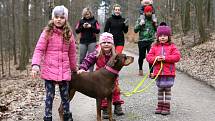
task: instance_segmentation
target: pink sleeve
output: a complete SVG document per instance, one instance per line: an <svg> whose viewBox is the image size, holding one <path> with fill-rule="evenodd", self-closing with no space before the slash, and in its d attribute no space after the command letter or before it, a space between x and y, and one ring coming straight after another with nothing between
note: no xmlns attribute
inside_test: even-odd
<svg viewBox="0 0 215 121"><path fill-rule="evenodd" d="M97 21L96 24L96 29L100 29L100 25Z"/></svg>
<svg viewBox="0 0 215 121"><path fill-rule="evenodd" d="M154 64L153 63L156 57L155 54L154 50L155 46L152 46L149 52L146 56L146 59L150 64Z"/></svg>
<svg viewBox="0 0 215 121"><path fill-rule="evenodd" d="M73 34L72 34L71 38L70 42L71 40L70 44L69 53L70 67L72 71L75 71L76 70L77 58L76 43L76 41Z"/></svg>
<svg viewBox="0 0 215 121"><path fill-rule="evenodd" d="M46 50L48 44L48 40L46 40L46 34L45 29L41 34L35 48L32 59L32 65L40 65L40 64L42 57L44 54Z"/></svg>
<svg viewBox="0 0 215 121"><path fill-rule="evenodd" d="M171 55L169 55L165 56L165 62L174 63L179 61L181 57L180 51L179 51L175 45L175 44L170 45L172 46L171 49L172 53L171 51Z"/></svg>

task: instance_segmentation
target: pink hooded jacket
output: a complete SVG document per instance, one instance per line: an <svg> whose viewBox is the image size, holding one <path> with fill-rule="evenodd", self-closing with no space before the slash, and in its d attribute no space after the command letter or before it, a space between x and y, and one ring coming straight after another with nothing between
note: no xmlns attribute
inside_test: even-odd
<svg viewBox="0 0 215 121"><path fill-rule="evenodd" d="M71 79L71 72L76 70L76 49L74 36L72 34L69 45L67 44L63 41L62 30L55 28L54 27L52 36L48 37L46 37L46 33L45 30L42 32L35 48L32 60L32 65L39 65L41 69L41 78L47 80L60 81L65 80L70 81Z"/></svg>
<svg viewBox="0 0 215 121"><path fill-rule="evenodd" d="M165 60L163 64L163 68L160 74L160 75L171 76L175 76L175 70L176 72L175 63L179 61L181 56L179 51L176 47L175 44L171 43L165 43L163 44L159 43L155 43L151 48L149 52L146 57L146 59L149 63L153 64L153 63L157 56L165 56ZM157 75L160 69L160 64L161 66L160 62L159 62L155 63L155 64L153 68L153 71L154 75Z"/></svg>

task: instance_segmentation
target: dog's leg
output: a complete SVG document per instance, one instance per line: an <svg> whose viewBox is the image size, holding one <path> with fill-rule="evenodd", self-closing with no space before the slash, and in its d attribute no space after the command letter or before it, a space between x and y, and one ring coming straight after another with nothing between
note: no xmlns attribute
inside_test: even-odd
<svg viewBox="0 0 215 121"><path fill-rule="evenodd" d="M107 96L108 107L109 121L115 121L115 119L113 119L112 114L112 93L108 98Z"/></svg>
<svg viewBox="0 0 215 121"><path fill-rule="evenodd" d="M97 98L96 101L97 115L97 121L102 121L101 116L101 99L99 98Z"/></svg>
<svg viewBox="0 0 215 121"><path fill-rule="evenodd" d="M60 121L64 121L63 118L63 108L62 103L61 103L58 109L59 117L60 117ZM70 89L69 94L69 101L71 101L74 96L76 90L74 89Z"/></svg>

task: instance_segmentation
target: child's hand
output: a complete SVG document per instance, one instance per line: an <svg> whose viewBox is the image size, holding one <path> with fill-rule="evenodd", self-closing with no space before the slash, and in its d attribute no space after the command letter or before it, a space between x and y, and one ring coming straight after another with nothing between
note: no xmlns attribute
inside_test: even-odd
<svg viewBox="0 0 215 121"><path fill-rule="evenodd" d="M139 24L141 25L141 26L145 24L145 21L143 20L141 20Z"/></svg>
<svg viewBox="0 0 215 121"><path fill-rule="evenodd" d="M85 70L81 69L77 71L77 74L82 74L80 73L87 72Z"/></svg>
<svg viewBox="0 0 215 121"><path fill-rule="evenodd" d="M165 56L157 56L157 61L164 61L165 60Z"/></svg>
<svg viewBox="0 0 215 121"><path fill-rule="evenodd" d="M37 78L40 70L39 66L35 65L32 67L31 75L33 79Z"/></svg>

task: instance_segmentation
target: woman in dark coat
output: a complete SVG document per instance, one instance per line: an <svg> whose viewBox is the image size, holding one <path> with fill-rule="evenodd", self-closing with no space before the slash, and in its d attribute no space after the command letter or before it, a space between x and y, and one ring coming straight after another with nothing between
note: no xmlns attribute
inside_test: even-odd
<svg viewBox="0 0 215 121"><path fill-rule="evenodd" d="M80 32L80 43L79 48L80 52L79 65L85 57L87 53L90 53L94 51L96 46L96 33L97 35L100 31L100 27L98 22L94 17L92 11L88 8L84 8L82 14L82 20L81 18L76 26L76 33L79 34ZM93 67L92 67L88 70L93 71Z"/></svg>
<svg viewBox="0 0 215 121"><path fill-rule="evenodd" d="M118 53L122 53L124 46L125 42L124 37L124 33L127 33L128 31L128 20L127 20L121 16L121 6L119 4L115 4L113 7L113 13L111 17L107 19L104 30L104 32L108 32L113 34L114 42L117 54Z"/></svg>

